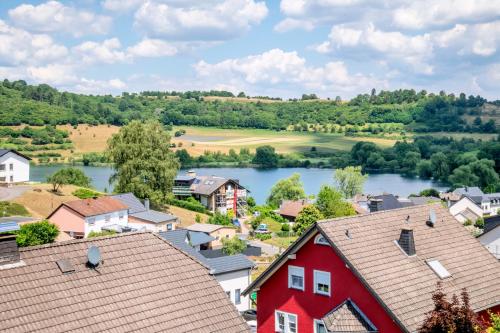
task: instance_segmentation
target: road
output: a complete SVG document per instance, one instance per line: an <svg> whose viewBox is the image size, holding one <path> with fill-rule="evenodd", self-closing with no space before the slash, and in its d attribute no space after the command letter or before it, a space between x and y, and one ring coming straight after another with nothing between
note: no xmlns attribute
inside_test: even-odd
<svg viewBox="0 0 500 333"><path fill-rule="evenodd" d="M19 185L21 186L5 187L0 187L0 201L8 201L13 200L21 195L28 190L30 190L32 187L28 185Z"/></svg>

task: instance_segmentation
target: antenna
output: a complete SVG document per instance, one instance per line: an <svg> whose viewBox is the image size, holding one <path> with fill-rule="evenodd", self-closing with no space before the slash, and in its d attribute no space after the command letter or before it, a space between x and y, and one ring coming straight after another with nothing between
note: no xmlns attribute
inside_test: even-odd
<svg viewBox="0 0 500 333"><path fill-rule="evenodd" d="M434 227L437 219L435 211L432 209L430 209L429 214L429 216L426 224L431 227Z"/></svg>
<svg viewBox="0 0 500 333"><path fill-rule="evenodd" d="M88 249L87 255L88 259L88 265L92 267L97 267L99 264L101 260L101 256L100 249L96 246L90 246Z"/></svg>

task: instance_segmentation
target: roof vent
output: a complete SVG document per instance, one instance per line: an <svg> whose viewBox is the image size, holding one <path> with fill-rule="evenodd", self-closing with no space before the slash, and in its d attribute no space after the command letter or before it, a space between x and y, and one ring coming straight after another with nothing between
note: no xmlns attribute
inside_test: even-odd
<svg viewBox="0 0 500 333"><path fill-rule="evenodd" d="M437 219L435 211L432 208L429 212L429 216L427 221L426 222L427 225L431 227L434 227Z"/></svg>
<svg viewBox="0 0 500 333"><path fill-rule="evenodd" d="M56 262L56 263L63 274L70 274L76 271L75 270L69 259L61 259L57 261Z"/></svg>
<svg viewBox="0 0 500 333"><path fill-rule="evenodd" d="M398 243L401 248L408 256L412 256L416 254L414 237L413 234L413 230L409 229L402 229L401 232L398 242Z"/></svg>
<svg viewBox="0 0 500 333"><path fill-rule="evenodd" d="M97 267L100 264L101 260L101 256L100 249L96 246L90 246L87 253L88 260L87 262L88 266L92 267L93 268Z"/></svg>
<svg viewBox="0 0 500 333"><path fill-rule="evenodd" d="M346 229L345 232L346 237L350 239L352 238L350 234L349 229Z"/></svg>
<svg viewBox="0 0 500 333"><path fill-rule="evenodd" d="M435 259L431 259L427 261L427 263L429 266L440 279L444 279L450 277L451 275L447 269L443 266L439 260Z"/></svg>

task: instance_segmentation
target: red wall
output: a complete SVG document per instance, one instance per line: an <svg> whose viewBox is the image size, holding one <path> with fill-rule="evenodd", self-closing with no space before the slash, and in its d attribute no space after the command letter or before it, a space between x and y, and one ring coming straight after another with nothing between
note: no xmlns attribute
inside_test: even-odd
<svg viewBox="0 0 500 333"><path fill-rule="evenodd" d="M314 244L314 237L297 252L296 259L289 260L267 281L259 288L257 301L258 325L258 333L275 332L274 314L276 309L298 315L298 333L313 332L313 325L314 319L320 319L338 305L350 297L378 329L380 333L389 333L402 332L399 328L371 294L366 289L329 246ZM331 272L331 297L313 294L313 269ZM304 267L305 272L304 280L305 290L303 291L288 288L288 265Z"/></svg>

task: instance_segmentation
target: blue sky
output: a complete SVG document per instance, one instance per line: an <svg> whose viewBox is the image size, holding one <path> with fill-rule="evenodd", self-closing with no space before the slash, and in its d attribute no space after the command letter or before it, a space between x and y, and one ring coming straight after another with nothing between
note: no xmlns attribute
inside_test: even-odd
<svg viewBox="0 0 500 333"><path fill-rule="evenodd" d="M123 0L15 1L0 1L0 77L26 80L31 83L47 83L60 89L86 93L107 93L118 94L123 91L162 90L199 90L222 89L256 95L299 97L303 93L315 93L320 96L348 98L372 90L409 88L483 95L490 99L500 98L500 56L500 1L484 0L329 0Z"/></svg>

